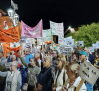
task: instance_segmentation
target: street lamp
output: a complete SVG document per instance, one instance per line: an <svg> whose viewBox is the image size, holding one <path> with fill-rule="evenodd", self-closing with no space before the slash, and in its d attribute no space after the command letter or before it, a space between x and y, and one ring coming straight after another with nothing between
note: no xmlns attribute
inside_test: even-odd
<svg viewBox="0 0 99 91"><path fill-rule="evenodd" d="M8 11L8 14L13 25L13 27L16 27L18 25L19 19L19 15L17 14L16 13L11 7Z"/></svg>

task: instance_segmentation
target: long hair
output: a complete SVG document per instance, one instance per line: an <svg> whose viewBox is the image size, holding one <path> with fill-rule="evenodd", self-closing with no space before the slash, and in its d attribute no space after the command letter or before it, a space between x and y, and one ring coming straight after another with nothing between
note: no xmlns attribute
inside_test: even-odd
<svg viewBox="0 0 99 91"><path fill-rule="evenodd" d="M33 59L34 63L35 61L36 66L40 67L38 62L36 58L32 58L29 60ZM29 63L29 65L30 65L30 64Z"/></svg>

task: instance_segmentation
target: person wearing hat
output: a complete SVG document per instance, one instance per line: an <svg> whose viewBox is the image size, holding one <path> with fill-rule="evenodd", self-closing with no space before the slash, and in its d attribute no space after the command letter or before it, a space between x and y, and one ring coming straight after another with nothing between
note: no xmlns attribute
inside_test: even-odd
<svg viewBox="0 0 99 91"><path fill-rule="evenodd" d="M82 64L87 58L87 53L84 51L79 52L80 56L79 54L79 57ZM89 62L88 59L87 61Z"/></svg>
<svg viewBox="0 0 99 91"><path fill-rule="evenodd" d="M87 53L84 51L79 52L80 56L79 57L82 64L85 60L86 61L91 63L87 58ZM86 82L84 83L86 83L87 91L93 91L93 87L90 83Z"/></svg>

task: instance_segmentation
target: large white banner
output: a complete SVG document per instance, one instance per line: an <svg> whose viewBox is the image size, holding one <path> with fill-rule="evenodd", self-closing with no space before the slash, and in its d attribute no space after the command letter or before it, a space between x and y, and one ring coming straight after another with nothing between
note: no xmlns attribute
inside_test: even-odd
<svg viewBox="0 0 99 91"><path fill-rule="evenodd" d="M52 41L51 29L46 29L48 30L43 30L43 41Z"/></svg>
<svg viewBox="0 0 99 91"><path fill-rule="evenodd" d="M52 31L52 35L58 35L58 44L63 44L63 43L64 39L63 41L64 37L64 31L63 33L64 30L63 23L57 23L50 21L50 28Z"/></svg>
<svg viewBox="0 0 99 91"><path fill-rule="evenodd" d="M93 85L94 85L96 81L99 76L99 70L93 66L90 62L84 61L84 63L81 63L79 73L79 75L83 78L88 82Z"/></svg>

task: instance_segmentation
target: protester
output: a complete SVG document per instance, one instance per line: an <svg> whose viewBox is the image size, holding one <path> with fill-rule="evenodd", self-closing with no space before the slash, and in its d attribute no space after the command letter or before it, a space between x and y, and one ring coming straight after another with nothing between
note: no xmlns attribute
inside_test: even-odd
<svg viewBox="0 0 99 91"><path fill-rule="evenodd" d="M84 61L90 62L87 57L87 53L84 51L82 51L78 54L80 54L79 58L80 58L82 64ZM86 82L87 91L93 91L93 87L90 83Z"/></svg>
<svg viewBox="0 0 99 91"><path fill-rule="evenodd" d="M76 53L76 52L72 54L72 61L74 62L78 62L76 63L80 64L79 57L79 53Z"/></svg>
<svg viewBox="0 0 99 91"><path fill-rule="evenodd" d="M45 58L44 56L44 67L41 71L39 75L37 77L37 89L41 91L52 91L52 81L51 83L52 79L52 75L50 66L52 62L52 58L50 56L46 56Z"/></svg>
<svg viewBox="0 0 99 91"><path fill-rule="evenodd" d="M35 58L31 58L30 60L30 64L27 64L21 55L21 52L19 56L20 58L20 59L24 66L25 65L28 69L28 74L27 72L28 76L27 75L28 82L28 86L27 91L33 91L34 87L35 88L37 81L36 76L37 78L37 76L40 72L40 70L38 66L39 66L39 65L36 59ZM24 91L24 87L23 85L23 89Z"/></svg>
<svg viewBox="0 0 99 91"><path fill-rule="evenodd" d="M12 58L10 57L10 53L9 52L6 54L7 62L12 62Z"/></svg>
<svg viewBox="0 0 99 91"><path fill-rule="evenodd" d="M0 91L4 91L5 81L5 77L1 77L0 75ZM3 72L7 71L7 70L4 66L0 65L0 71Z"/></svg>
<svg viewBox="0 0 99 91"><path fill-rule="evenodd" d="M7 60L4 56L3 58L3 53L4 52L0 51L0 65L6 66L5 65L7 62Z"/></svg>
<svg viewBox="0 0 99 91"><path fill-rule="evenodd" d="M78 86L81 80L81 77L80 77L78 72L80 67L80 65L75 62L70 62L72 63L69 63L66 67L67 72L66 73L68 76L68 81L66 81L62 89L60 90L63 91L76 91L76 89ZM83 83L81 87L80 89L79 87L79 91L87 91L87 89L84 83Z"/></svg>
<svg viewBox="0 0 99 91"><path fill-rule="evenodd" d="M66 64L66 60L65 56L61 55L60 54L57 58L57 69L56 76L54 80L54 84L52 88L53 91L60 91L60 90L64 84L68 77L67 76L65 68L64 68Z"/></svg>
<svg viewBox="0 0 99 91"><path fill-rule="evenodd" d="M87 57L89 61L90 61L93 66L94 64L94 56L90 54L89 55L89 51L88 48L84 48L84 50L87 54Z"/></svg>
<svg viewBox="0 0 99 91"><path fill-rule="evenodd" d="M19 71L17 69L18 64L17 61L15 61L11 63L11 69L10 70L12 71L1 72L0 70L0 76L4 77L8 77L6 79L6 84L5 91L20 91L21 85L22 85L21 82L21 75Z"/></svg>

